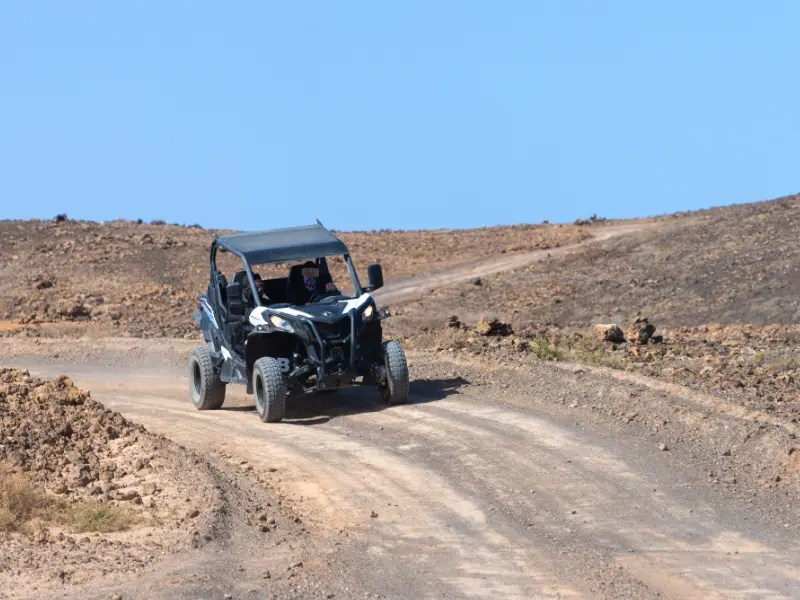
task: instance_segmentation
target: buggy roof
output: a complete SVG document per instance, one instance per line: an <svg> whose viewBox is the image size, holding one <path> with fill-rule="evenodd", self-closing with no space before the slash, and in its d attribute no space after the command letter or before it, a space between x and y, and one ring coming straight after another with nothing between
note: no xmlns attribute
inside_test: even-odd
<svg viewBox="0 0 800 600"><path fill-rule="evenodd" d="M287 261L297 259L348 254L347 246L320 223L313 225L279 229L231 234L217 237L219 245L242 256L249 264L260 264Z"/></svg>

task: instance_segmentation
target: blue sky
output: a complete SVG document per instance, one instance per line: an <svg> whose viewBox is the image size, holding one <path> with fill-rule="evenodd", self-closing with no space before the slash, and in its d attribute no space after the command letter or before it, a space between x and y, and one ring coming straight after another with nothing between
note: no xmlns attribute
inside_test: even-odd
<svg viewBox="0 0 800 600"><path fill-rule="evenodd" d="M49 218L61 212L83 219L143 218L239 229L259 229L321 221L337 229L465 227L526 222L569 221L595 213L608 217L631 217L770 198L800 191L800 76L800 2L481 2L459 1L415 2L16 2L0 0L0 218Z"/></svg>

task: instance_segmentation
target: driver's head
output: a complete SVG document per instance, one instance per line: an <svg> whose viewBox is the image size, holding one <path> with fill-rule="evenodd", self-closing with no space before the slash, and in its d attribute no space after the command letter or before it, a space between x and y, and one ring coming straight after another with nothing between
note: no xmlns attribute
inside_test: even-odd
<svg viewBox="0 0 800 600"><path fill-rule="evenodd" d="M261 293L263 292L263 282L260 275L256 273L253 277L255 278L254 279L255 286L258 292Z"/></svg>
<svg viewBox="0 0 800 600"><path fill-rule="evenodd" d="M316 264L312 261L308 261L302 265L301 273L303 278L303 285L308 291L313 293L317 291L317 278L319 275L319 270Z"/></svg>
<svg viewBox="0 0 800 600"><path fill-rule="evenodd" d="M303 264L302 273L303 278L306 279L316 278L319 277L319 269L314 261L308 261Z"/></svg>

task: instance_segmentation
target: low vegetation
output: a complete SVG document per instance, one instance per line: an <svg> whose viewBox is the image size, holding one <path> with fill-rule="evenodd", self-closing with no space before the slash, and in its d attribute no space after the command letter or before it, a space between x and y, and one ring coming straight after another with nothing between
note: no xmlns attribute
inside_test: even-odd
<svg viewBox="0 0 800 600"><path fill-rule="evenodd" d="M36 488L21 475L0 475L0 531L9 532L31 532L37 523L49 522L55 517L60 520L63 515L64 505Z"/></svg>
<svg viewBox="0 0 800 600"><path fill-rule="evenodd" d="M30 483L27 479L18 474L0 474L0 531L32 534L47 526L58 526L75 533L83 533L94 532L107 533L127 530L137 521L136 515L129 509L114 505L80 501L70 503L63 499L52 496Z"/></svg>
<svg viewBox="0 0 800 600"><path fill-rule="evenodd" d="M77 533L92 532L106 533L127 530L139 520L131 510L118 506L105 504L81 503L71 510L71 529Z"/></svg>

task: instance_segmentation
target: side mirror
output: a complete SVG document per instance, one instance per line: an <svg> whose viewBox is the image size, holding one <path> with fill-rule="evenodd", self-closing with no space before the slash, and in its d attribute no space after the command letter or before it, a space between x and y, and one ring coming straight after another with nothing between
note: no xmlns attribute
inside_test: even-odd
<svg viewBox="0 0 800 600"><path fill-rule="evenodd" d="M384 284L382 269L381 264L372 264L368 266L368 275L369 285L367 291L371 292L381 288Z"/></svg>
<svg viewBox="0 0 800 600"><path fill-rule="evenodd" d="M241 283L236 282L228 284L226 293L227 297L228 311L231 316L244 316L245 309L242 297L242 287Z"/></svg>

